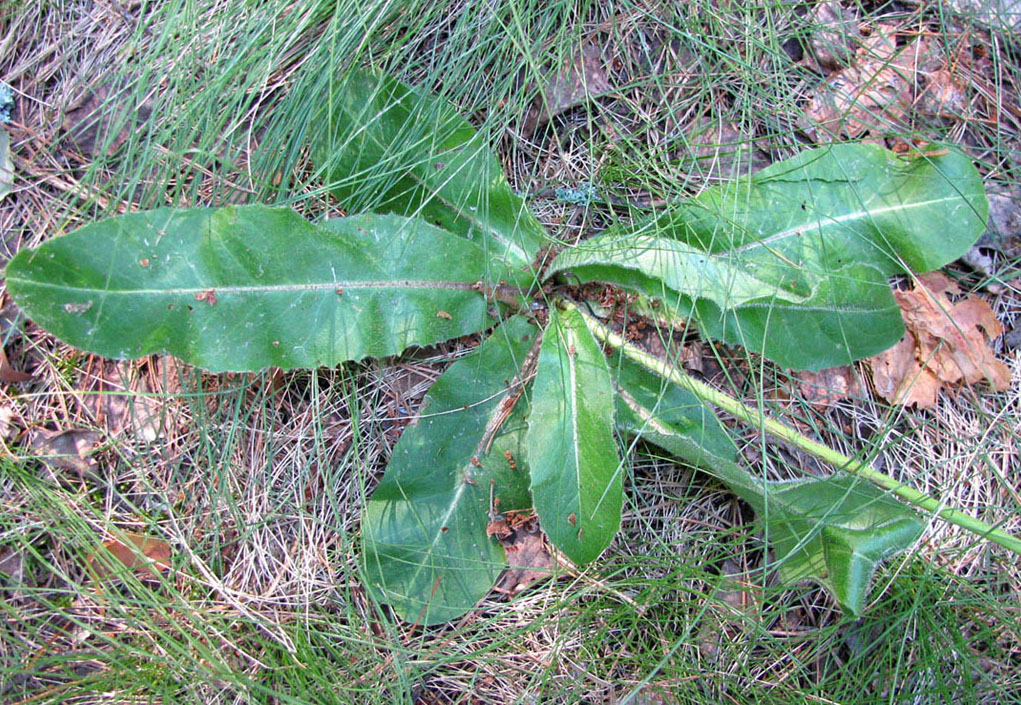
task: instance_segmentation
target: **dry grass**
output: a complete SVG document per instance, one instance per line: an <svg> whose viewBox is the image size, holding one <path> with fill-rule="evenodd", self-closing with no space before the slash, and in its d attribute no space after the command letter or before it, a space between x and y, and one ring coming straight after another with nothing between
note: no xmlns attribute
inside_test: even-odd
<svg viewBox="0 0 1021 705"><path fill-rule="evenodd" d="M747 508L707 477L634 447L623 531L601 561L583 572L567 571L512 598L495 593L457 623L429 630L393 622L361 590L357 558L358 517L401 429L456 348L404 360L301 373L209 376L158 358L116 364L69 349L20 317L3 293L2 340L15 368L32 372L31 382L0 385L0 606L0 699L9 702L618 702L655 703L729 699L914 702L1002 702L1021 697L1021 570L1017 559L941 522L933 522L914 553L891 562L878 576L872 609L859 621L845 619L821 589L778 587ZM583 14L562 6L530 24L528 7L521 11L526 75L507 70L506 46L479 49L478 61L458 60L473 36L498 37L481 10L459 4L415 22L379 23L367 38L392 50L381 59L413 78L426 78L494 129L511 184L529 192L604 175L621 198L677 197L799 149L797 122L818 72L782 61L800 14L773 8L766 32L740 28L763 20L753 9L727 3L692 3L691 21L671 32L652 2L618 9L596 2ZM165 39L166 22L146 3L15 3L0 10L0 75L19 96L10 129L18 179L15 191L0 203L0 260L104 214L163 203L211 203L248 197L293 200L310 212L329 206L298 152L281 159L281 172L297 171L297 194L280 195L273 178L260 178L279 125L257 121L303 80L302 67L330 26L329 13L282 4L282 25L299 32L253 81L230 135L204 142L213 156L181 150L199 137L182 131L179 145L142 145L143 131L118 129L133 120L184 129L146 102L188 84L177 80L97 94L115 72ZM1010 392L947 392L933 413L890 409L867 392L828 406L808 406L784 372L759 374L740 351L731 359L747 381L728 391L771 407L844 452L874 451L878 466L953 505L1021 534L1018 443L1021 438L1021 353L1002 351L1014 374ZM948 20L941 37L948 57L977 42L997 60L961 74L974 100L963 117L908 111L896 123L896 134L938 136L968 148L989 174L1016 187L1018 170L1017 49L1002 35ZM556 116L547 131L523 134L520 121L546 60L582 36L600 40L617 94ZM99 579L90 571L98 545L142 533L170 545L172 570ZM238 40L224 30L225 7L211 4L157 70L170 76L201 55L211 62ZM616 218L546 198L533 205L556 238L569 241ZM806 460L746 429L745 458L777 478ZM996 312L1009 327L1021 314L1015 261L996 255ZM67 139L67 113L82 104L106 117L92 138ZM901 27L924 19L911 7L883 18ZM463 83L438 81L453 66L462 66Z"/></svg>

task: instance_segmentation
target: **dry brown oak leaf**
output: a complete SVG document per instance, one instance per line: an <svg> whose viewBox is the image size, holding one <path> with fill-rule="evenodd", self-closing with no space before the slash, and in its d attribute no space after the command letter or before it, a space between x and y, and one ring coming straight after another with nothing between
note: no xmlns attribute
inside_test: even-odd
<svg viewBox="0 0 1021 705"><path fill-rule="evenodd" d="M870 359L876 392L888 402L907 406L913 404L924 410L935 406L940 387L962 384L972 384L987 380L996 391L1005 391L1010 385L1010 369L996 358L988 343L1002 334L1002 326L985 300L970 295L955 303L948 294L961 294L956 285L942 273L936 272L919 276L913 289L894 292L906 326L906 334L896 346Z"/></svg>

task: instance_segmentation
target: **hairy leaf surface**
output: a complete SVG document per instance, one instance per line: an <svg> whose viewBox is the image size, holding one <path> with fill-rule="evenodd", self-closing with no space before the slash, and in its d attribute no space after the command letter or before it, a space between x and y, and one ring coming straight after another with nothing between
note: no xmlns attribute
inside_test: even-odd
<svg viewBox="0 0 1021 705"><path fill-rule="evenodd" d="M419 216L438 226L478 242L494 257L503 257L516 268L530 263L546 240L544 230L521 199L514 195L494 154L482 136L449 103L377 72L366 70L351 73L326 108L327 135L316 146L318 161L324 165L331 192L351 211L369 210Z"/></svg>
<svg viewBox="0 0 1021 705"><path fill-rule="evenodd" d="M906 159L872 145L837 145L805 152L756 173L748 179L706 190L698 197L632 226L615 228L558 255L550 272L570 270L585 280L606 280L659 296L665 285L684 310L694 301L700 324L711 336L758 351L786 366L806 369L834 366L877 353L893 344L904 333L898 310L885 279L904 271L924 272L939 268L966 252L983 230L988 208L981 179L966 155L955 153Z"/></svg>
<svg viewBox="0 0 1021 705"><path fill-rule="evenodd" d="M522 317L515 317L498 327L487 341L469 355L450 366L431 387L420 410L417 424L406 430L394 448L387 470L368 503L362 520L363 554L366 583L380 601L388 603L404 621L432 624L453 620L471 608L489 591L506 563L502 547L485 533L489 519L491 489L502 510L528 508L527 471L521 447L526 401L523 395L512 409L509 404L521 389L506 382L515 378L538 334L538 329ZM512 469L504 454L510 450L518 469Z"/></svg>
<svg viewBox="0 0 1021 705"><path fill-rule="evenodd" d="M580 564L594 560L610 542L619 529L623 494L622 468L613 431L613 391L604 354L577 312L550 309L550 322L545 332L537 366L526 439L534 505L542 527L553 543L573 561Z"/></svg>
<svg viewBox="0 0 1021 705"><path fill-rule="evenodd" d="M477 282L487 259L482 247L421 222L396 216L365 215L336 219L316 227L288 209L240 205L221 209L162 209L103 220L18 254L6 268L8 289L28 316L64 341L107 357L127 358L165 352L210 370L255 370L274 365L285 369L331 365L347 360L395 354L412 345L431 344L484 329L493 323Z"/></svg>
<svg viewBox="0 0 1021 705"><path fill-rule="evenodd" d="M825 586L847 613L860 614L866 605L872 576L880 560L909 548L920 535L923 527L915 513L870 484L847 475L773 483L755 477L737 463L736 448L717 420L705 424L706 407L688 392L663 382L624 358L616 378L619 394L617 422L620 429L632 433L713 474L754 508L763 526L784 583L791 584L807 579Z"/></svg>

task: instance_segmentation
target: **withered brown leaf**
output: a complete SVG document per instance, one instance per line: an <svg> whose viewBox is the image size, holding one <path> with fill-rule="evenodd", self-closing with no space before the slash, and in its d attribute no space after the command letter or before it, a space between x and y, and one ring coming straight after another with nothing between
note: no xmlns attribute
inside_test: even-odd
<svg viewBox="0 0 1021 705"><path fill-rule="evenodd" d="M900 125L905 112L913 104L917 71L919 70L919 55L927 51L927 44L917 39L898 51L896 44L896 28L880 23L862 45L849 66L831 74L811 92L801 125L804 132L817 142L826 142L846 137L857 138L869 131L871 139L878 139Z"/></svg>
<svg viewBox="0 0 1021 705"><path fill-rule="evenodd" d="M522 125L522 132L527 135L531 135L556 115L568 109L583 104L595 96L613 90L603 62L600 47L587 42L579 52L566 58L560 70L547 75L547 83L543 89L544 98L529 109L524 118Z"/></svg>
<svg viewBox="0 0 1021 705"><path fill-rule="evenodd" d="M855 396L861 393L861 386L854 367L846 365L838 367L824 369L816 372L808 371L802 371L797 374L800 390L805 400L814 405L828 405L851 396Z"/></svg>
<svg viewBox="0 0 1021 705"><path fill-rule="evenodd" d="M499 538L507 556L508 568L500 577L494 589L499 593L516 594L535 582L552 575L553 560L550 548L539 528L537 517L530 512L508 512L504 519L508 534Z"/></svg>
<svg viewBox="0 0 1021 705"><path fill-rule="evenodd" d="M1003 333L1002 327L992 310L984 300L972 295L954 303L949 294L961 294L954 283L941 273L936 272L918 276L915 288L895 293L908 332L896 346L870 359L877 394L891 403L931 408L935 405L939 389L944 386L975 383L986 381L997 391L1005 391L1010 385L1010 369L996 358L988 343Z"/></svg>
<svg viewBox="0 0 1021 705"><path fill-rule="evenodd" d="M58 431L52 431L42 428L36 428L30 436L30 446L45 464L55 470L72 471L80 477L91 471L96 463L95 452L101 438L99 433L83 429L69 429Z"/></svg>
<svg viewBox="0 0 1021 705"><path fill-rule="evenodd" d="M0 346L0 382L7 383L22 383L33 379L33 375L16 369L10 362L2 346Z"/></svg>
<svg viewBox="0 0 1021 705"><path fill-rule="evenodd" d="M103 548L127 568L142 576L156 576L171 569L170 558L172 553L170 545L166 541L132 533L125 533L121 537L108 540L103 543ZM106 579L113 572L99 555L89 557L88 566L95 579Z"/></svg>

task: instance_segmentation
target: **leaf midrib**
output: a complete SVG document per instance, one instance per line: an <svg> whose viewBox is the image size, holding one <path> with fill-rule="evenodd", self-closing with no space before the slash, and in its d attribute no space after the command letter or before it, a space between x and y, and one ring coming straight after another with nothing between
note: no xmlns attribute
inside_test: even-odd
<svg viewBox="0 0 1021 705"><path fill-rule="evenodd" d="M709 252L685 243L653 235L634 233L633 238L622 250L638 249L644 245L648 249L655 244L667 251L683 257L703 257L711 261L724 272L737 270L749 280L760 283L765 287L775 288L776 284L758 277L748 272L741 263L728 261L732 256L763 250L771 251L770 246L792 237L803 238L807 233L821 235L850 221L858 221L891 212L904 211L959 200L959 196L947 196L937 199L888 205L874 208L866 207L845 214L808 220L788 227L781 231L741 246L716 252ZM598 250L574 255L575 250L563 254L569 263L573 256L583 264L601 264ZM613 262L613 266L619 266L635 271L646 273L636 262ZM794 304L811 298L788 293L786 300Z"/></svg>
<svg viewBox="0 0 1021 705"><path fill-rule="evenodd" d="M896 211L905 211L951 201L960 201L961 197L956 195L922 201L896 204L873 208L868 207L840 215L821 218L791 226L786 229L742 246L730 249L718 254L738 254L766 247L772 244L793 236L799 236L804 237L806 229L823 234L828 228L840 225L848 221L852 221Z"/></svg>
<svg viewBox="0 0 1021 705"><path fill-rule="evenodd" d="M48 289L85 294L128 296L196 295L212 290L217 294L284 293L314 291L335 291L343 289L338 295L339 300L351 290L366 289L422 289L476 291L477 282L449 281L380 280L376 281L333 281L320 283L231 286L219 286L214 283L189 287L149 289L136 288L130 289L115 289L91 287L77 287L16 277L9 277L7 282Z"/></svg>
<svg viewBox="0 0 1021 705"><path fill-rule="evenodd" d="M577 347L578 343L577 339L572 339L565 351L567 355L569 375L570 404L571 402L570 416L572 439L572 453L578 493L578 514L584 517L582 502L582 482L579 446L578 411L577 374L575 357L570 354L571 347ZM569 328L570 333L574 331Z"/></svg>

